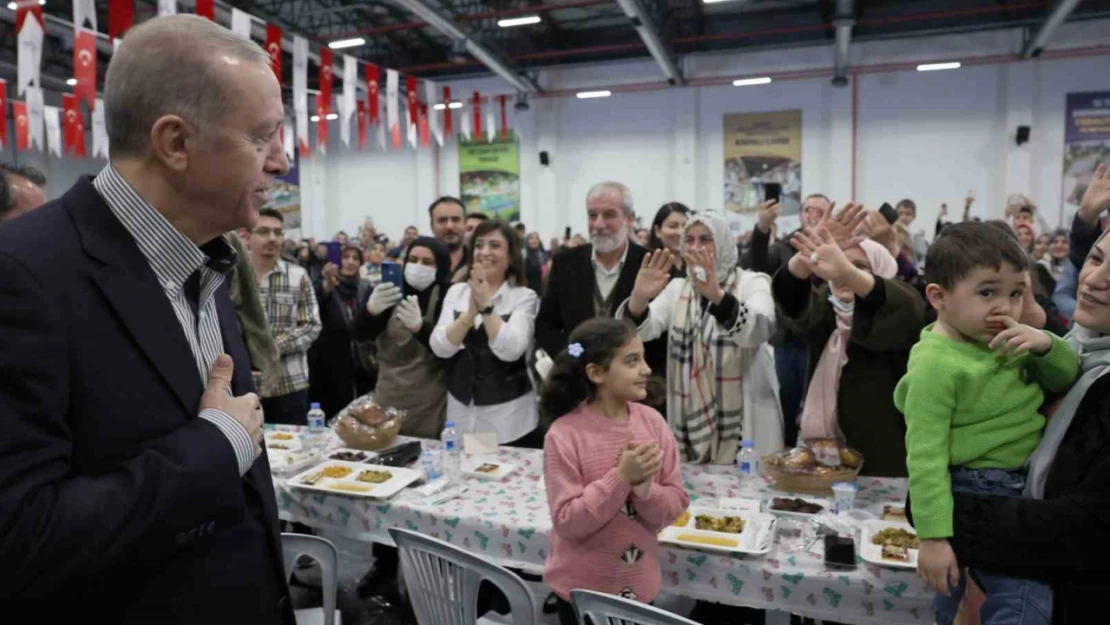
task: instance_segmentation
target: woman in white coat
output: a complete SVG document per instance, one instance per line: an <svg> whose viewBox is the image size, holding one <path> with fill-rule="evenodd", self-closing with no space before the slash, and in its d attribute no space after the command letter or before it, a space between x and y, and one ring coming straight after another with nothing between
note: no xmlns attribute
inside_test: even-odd
<svg viewBox="0 0 1110 625"><path fill-rule="evenodd" d="M687 267L687 277L670 279L671 252L662 249L645 258L630 298L617 310L617 316L637 324L640 337L647 342L668 331L667 416L686 461L716 464L733 464L742 439L750 439L759 454L771 453L782 449L782 416L772 352L766 343L775 331L775 307L771 292L771 279L765 274L747 271L738 267L738 252L725 217L713 210L692 214L684 229L683 257Z"/></svg>

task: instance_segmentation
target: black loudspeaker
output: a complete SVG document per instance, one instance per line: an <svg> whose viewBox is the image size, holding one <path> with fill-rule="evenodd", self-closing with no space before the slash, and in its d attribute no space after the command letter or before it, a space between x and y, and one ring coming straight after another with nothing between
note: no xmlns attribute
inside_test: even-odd
<svg viewBox="0 0 1110 625"><path fill-rule="evenodd" d="M1030 138L1031 126L1021 125L1023 126L1018 126L1016 136L1016 142L1018 146L1020 146L1028 142Z"/></svg>
<svg viewBox="0 0 1110 625"><path fill-rule="evenodd" d="M550 163L549 156L547 151L541 151L539 154L540 165L544 166L548 166Z"/></svg>

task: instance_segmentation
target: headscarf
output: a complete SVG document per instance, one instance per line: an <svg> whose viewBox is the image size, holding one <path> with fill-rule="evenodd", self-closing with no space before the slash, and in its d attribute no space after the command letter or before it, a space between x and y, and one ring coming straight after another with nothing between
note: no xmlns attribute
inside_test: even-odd
<svg viewBox="0 0 1110 625"><path fill-rule="evenodd" d="M1046 251L1045 258L1038 261L1048 272L1054 281L1059 281L1064 262L1070 262L1069 257L1059 260L1051 257ZM1049 245L1051 245L1052 240L1058 237L1069 237L1067 231L1059 229L1051 234L1049 238Z"/></svg>
<svg viewBox="0 0 1110 625"><path fill-rule="evenodd" d="M722 285L726 283L739 262L739 251L733 239L729 224L725 216L715 210L706 210L691 214L684 227L683 234L684 238L691 227L698 224L704 225L712 233L716 254L716 275L718 283Z"/></svg>
<svg viewBox="0 0 1110 625"><path fill-rule="evenodd" d="M1110 371L1110 333L1095 331L1076 324L1064 339L1079 356L1081 376L1052 413L1041 441L1027 462L1028 475L1025 492L1026 497L1043 499L1046 479L1059 447L1076 414L1080 404L1096 380ZM1099 238L1092 250L1108 235L1105 231Z"/></svg>
<svg viewBox="0 0 1110 625"><path fill-rule="evenodd" d="M434 293L438 295L436 305L437 309L434 313L434 319L438 319L440 311L438 309L442 304L443 299L451 285L452 274L450 254L445 244L437 239L431 237L419 236L404 250L402 257L403 267L408 264L409 253L413 248L420 247L426 248L433 252L436 260L436 278L434 283L422 292L417 293L418 301L422 312L427 313L429 301Z"/></svg>
<svg viewBox="0 0 1110 625"><path fill-rule="evenodd" d="M1035 246L1036 237L1036 233L1034 228L1030 225L1026 223L1018 223L1014 228L1015 235L1020 229L1026 229L1030 234L1030 236L1033 241ZM1032 248L1027 249L1023 247L1027 253L1032 253Z"/></svg>
<svg viewBox="0 0 1110 625"><path fill-rule="evenodd" d="M848 361L847 351L850 340L854 311L854 302L843 303L830 292L829 298L836 317L836 328L831 335L821 355L809 385L802 411L800 441L834 438L844 442L844 437L838 425L837 404L839 385L843 368ZM897 263L886 247L870 240L863 240L859 245L871 266L871 273L878 279L892 280L897 272Z"/></svg>

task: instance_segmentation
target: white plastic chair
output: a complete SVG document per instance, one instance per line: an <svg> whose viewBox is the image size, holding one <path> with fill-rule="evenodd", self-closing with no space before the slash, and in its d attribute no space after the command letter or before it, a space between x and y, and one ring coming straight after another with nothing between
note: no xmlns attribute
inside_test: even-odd
<svg viewBox="0 0 1110 625"><path fill-rule="evenodd" d="M514 625L538 625L535 600L522 579L506 569L450 544L419 533L392 527L389 531L399 551L404 580L419 625L473 625L478 621L477 607L479 586L483 580L487 580L499 589L508 600Z"/></svg>
<svg viewBox="0 0 1110 625"><path fill-rule="evenodd" d="M612 595L584 590L571 590L571 601L580 625L586 625L586 616L595 625L700 625L695 622L654 607L635 601Z"/></svg>
<svg viewBox="0 0 1110 625"><path fill-rule="evenodd" d="M323 602L323 625L337 625L337 613L336 606L338 563L338 554L335 545L324 538L308 535L292 533L283 533L281 537L286 580L291 575L297 561L302 556L311 557L319 563L321 569ZM299 610L297 616L298 623L318 622L312 614L306 614L316 610Z"/></svg>

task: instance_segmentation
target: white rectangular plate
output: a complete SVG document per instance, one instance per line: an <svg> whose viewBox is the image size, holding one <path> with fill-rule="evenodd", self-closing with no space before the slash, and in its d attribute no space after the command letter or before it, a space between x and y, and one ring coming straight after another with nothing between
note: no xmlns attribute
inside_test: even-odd
<svg viewBox="0 0 1110 625"><path fill-rule="evenodd" d="M287 485L297 488L336 495L342 495L359 498L369 498L378 499L389 498L414 482L424 477L422 471L403 468L330 460L288 479ZM302 483L304 478L318 473L330 466L343 466L353 470L344 478L324 478L312 485ZM379 484L372 484L357 481L358 475L367 470L389 471L392 475L391 479ZM334 486L340 484L351 484L371 487L365 492L358 492L342 490Z"/></svg>
<svg viewBox="0 0 1110 625"><path fill-rule="evenodd" d="M684 527L669 526L660 532L659 541L694 549L727 553L740 553L762 555L768 554L773 543L775 516L764 513L741 513L710 508L689 507L690 517ZM715 516L738 516L745 521L744 531L739 534L733 534L695 529L698 514L707 514ZM683 534L719 538L739 539L739 545L735 547L706 544L679 540L678 536Z"/></svg>
<svg viewBox="0 0 1110 625"><path fill-rule="evenodd" d="M860 555L864 561L877 565L915 570L917 567L918 549L908 549L908 558L905 562L882 558L882 547L871 543L872 537L881 530L888 528L898 528L907 530L915 535L917 534L909 524L877 520L869 520L862 523Z"/></svg>
<svg viewBox="0 0 1110 625"><path fill-rule="evenodd" d="M787 499L800 499L813 504L820 505L826 511L835 513L835 505L833 501L809 496L799 496L795 493L781 497ZM817 513L811 514L776 510L772 508L774 496L766 501L767 513L786 518L807 519L813 518Z"/></svg>
<svg viewBox="0 0 1110 625"><path fill-rule="evenodd" d="M484 479L499 480L503 479L511 474L515 471L516 466L511 464L501 462L495 459L476 457L478 458L464 458L461 463L461 472L465 475ZM496 471L485 473L476 470L484 464L498 465Z"/></svg>
<svg viewBox="0 0 1110 625"><path fill-rule="evenodd" d="M265 435L265 443L268 451L279 452L299 451L302 447L302 442L300 438L296 433L290 432L267 432ZM274 446L285 447L284 450ZM286 439L281 437L292 437Z"/></svg>
<svg viewBox="0 0 1110 625"><path fill-rule="evenodd" d="M271 471L278 474L287 474L300 472L320 462L322 457L318 451L307 451L301 450L295 451L267 450Z"/></svg>
<svg viewBox="0 0 1110 625"><path fill-rule="evenodd" d="M322 459L330 461L334 460L338 460L342 462L355 462L365 464L369 464L379 456L376 452L347 448L338 448L334 449L330 449L322 455ZM353 454L361 454L364 458L357 460L343 460L332 457L340 452L345 452Z"/></svg>

